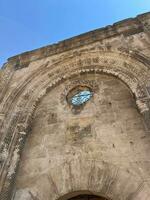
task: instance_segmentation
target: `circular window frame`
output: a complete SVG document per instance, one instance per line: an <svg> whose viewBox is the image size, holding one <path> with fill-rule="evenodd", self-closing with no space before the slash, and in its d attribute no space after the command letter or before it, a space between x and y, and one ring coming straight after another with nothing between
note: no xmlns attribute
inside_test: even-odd
<svg viewBox="0 0 150 200"><path fill-rule="evenodd" d="M69 105L73 107L80 107L86 104L93 96L93 92L92 88L86 85L78 85L76 86L69 91L66 97L66 99ZM91 95L88 99L78 104L74 104L72 101L73 97L75 97L75 95L79 94L83 91L89 91Z"/></svg>

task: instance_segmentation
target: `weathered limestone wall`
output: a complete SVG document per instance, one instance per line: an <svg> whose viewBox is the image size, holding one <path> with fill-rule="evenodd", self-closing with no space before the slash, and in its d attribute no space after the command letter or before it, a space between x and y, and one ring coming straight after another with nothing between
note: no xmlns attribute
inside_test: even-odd
<svg viewBox="0 0 150 200"><path fill-rule="evenodd" d="M35 199L65 200L74 196L74 192L79 191L83 194L93 194L111 199L128 200L149 200L150 192L150 163L149 159L150 117L150 13L138 16L133 19L128 19L110 26L87 33L62 42L18 55L9 59L0 72L0 164L0 200L6 200L23 198L28 200ZM66 101L66 96L72 87L74 87L78 84L90 85L94 91L94 96L77 115L72 112ZM17 175L17 182L14 180ZM19 195L25 195L21 198Z"/></svg>
<svg viewBox="0 0 150 200"><path fill-rule="evenodd" d="M94 163L109 163L117 168L121 168L129 174L143 180L150 176L150 169L147 168L146 163L149 159L150 151L150 139L149 135L145 133L144 125L140 114L138 113L136 105L130 91L125 84L115 77L101 74L85 74L74 78L63 83L55 88L44 97L40 103L35 113L34 117L32 130L27 140L22 157L16 184L16 196L15 200L24 199L23 196L33 196L41 200L53 200L55 195L64 194L66 189L75 190L84 190L89 183L89 190L92 186L92 180L90 180L88 168L86 165L79 163L85 160L93 164L92 168L94 169ZM88 85L92 82L96 87L93 98L86 104L78 114L74 114L67 102L63 97L69 85L72 85L72 81L81 84L81 80ZM102 179L101 184L106 186L100 192L106 196L108 196L106 189L107 183L105 179ZM132 191L138 189L136 181L130 190L130 185L127 181L128 190ZM115 199L125 199L124 194L118 194ZM57 167L62 171L62 174L56 170ZM67 181L63 178L67 175ZM98 178L96 184L100 183ZM101 173L98 177L101 179ZM73 161L74 165L71 164Z"/></svg>

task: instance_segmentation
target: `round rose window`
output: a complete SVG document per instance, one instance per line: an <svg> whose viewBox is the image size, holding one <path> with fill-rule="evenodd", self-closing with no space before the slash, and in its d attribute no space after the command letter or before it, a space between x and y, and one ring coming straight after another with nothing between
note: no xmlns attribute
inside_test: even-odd
<svg viewBox="0 0 150 200"><path fill-rule="evenodd" d="M75 88L70 91L67 97L68 102L72 105L75 106L80 106L84 104L88 101L90 100L93 95L93 94L90 88L83 86L79 86Z"/></svg>

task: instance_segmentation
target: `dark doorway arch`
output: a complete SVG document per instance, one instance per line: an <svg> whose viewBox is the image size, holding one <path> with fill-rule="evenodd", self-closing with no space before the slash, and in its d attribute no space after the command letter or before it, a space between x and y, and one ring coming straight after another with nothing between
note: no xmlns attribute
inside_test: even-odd
<svg viewBox="0 0 150 200"><path fill-rule="evenodd" d="M97 193L95 193L88 191L84 191L84 190L82 191L78 191L70 193L67 194L59 198L58 200L110 200L110 198L107 198Z"/></svg>
<svg viewBox="0 0 150 200"><path fill-rule="evenodd" d="M73 197L66 200L108 200L106 198L97 196L95 195L80 195Z"/></svg>

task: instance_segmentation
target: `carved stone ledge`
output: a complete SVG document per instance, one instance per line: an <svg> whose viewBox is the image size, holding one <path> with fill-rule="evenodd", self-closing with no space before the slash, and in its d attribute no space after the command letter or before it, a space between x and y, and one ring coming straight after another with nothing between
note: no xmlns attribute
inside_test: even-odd
<svg viewBox="0 0 150 200"><path fill-rule="evenodd" d="M62 53L63 52L70 50L99 41L113 37L121 35L127 36L139 33L144 31L143 21L150 17L150 13L145 13L144 16L140 15L135 18L132 18L124 20L120 22L118 22L111 26L106 26L108 27L98 29L72 38L67 40L62 41L56 44L50 45L42 48L27 52L21 54L10 58L9 57L8 62L16 66L15 68L17 69L21 68L26 67L28 66L30 62L50 56ZM147 25L144 26L148 29L150 27ZM109 46L110 45L106 45L107 51Z"/></svg>

